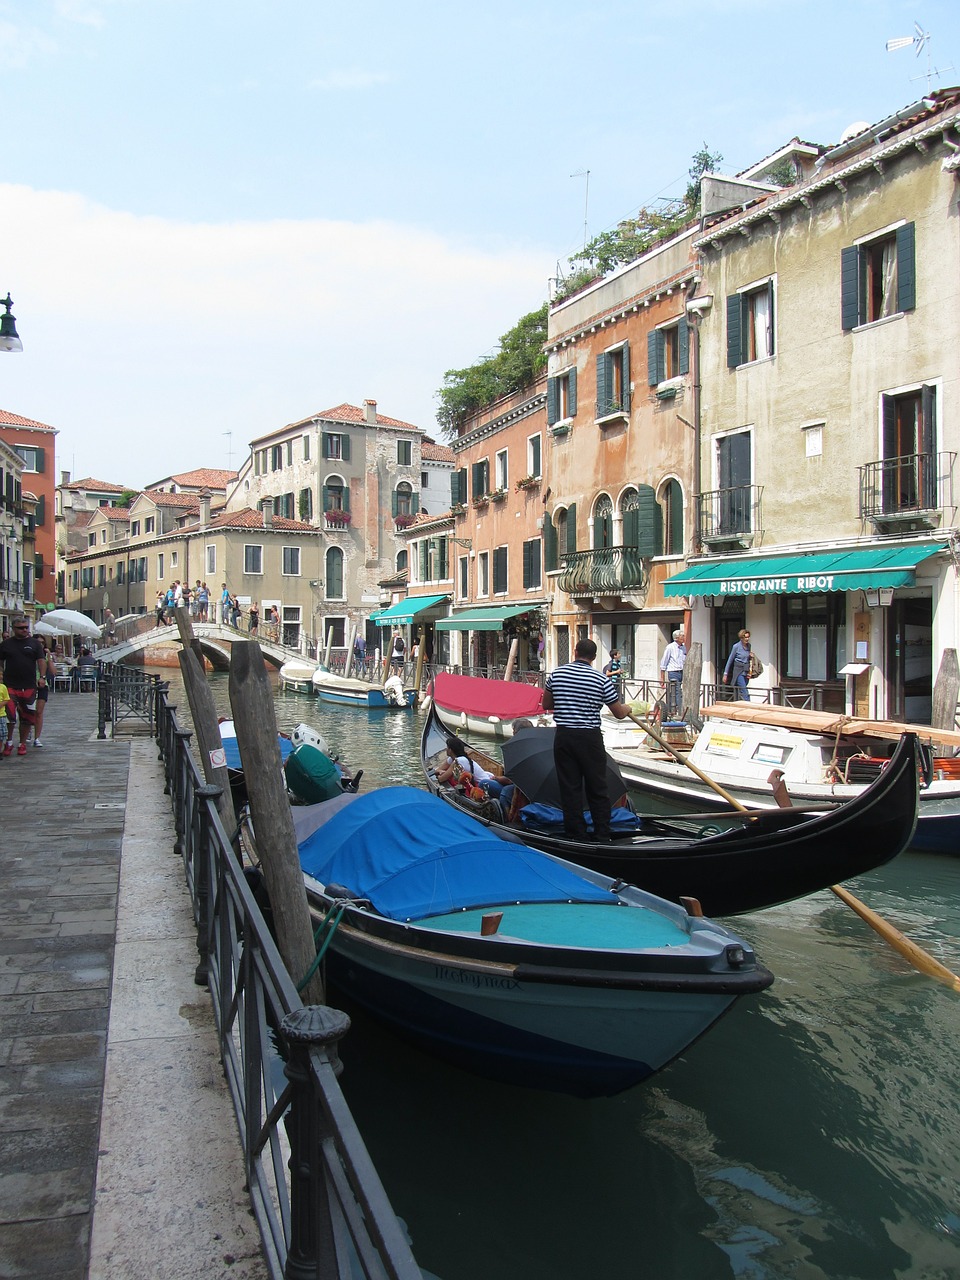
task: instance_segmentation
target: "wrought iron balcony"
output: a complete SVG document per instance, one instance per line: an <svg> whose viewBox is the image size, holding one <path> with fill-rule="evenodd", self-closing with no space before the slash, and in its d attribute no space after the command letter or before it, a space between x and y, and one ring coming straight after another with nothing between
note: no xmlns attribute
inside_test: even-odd
<svg viewBox="0 0 960 1280"><path fill-rule="evenodd" d="M698 497L701 538L705 544L726 544L744 547L751 546L762 528L761 519L762 485L741 485L702 493Z"/></svg>
<svg viewBox="0 0 960 1280"><path fill-rule="evenodd" d="M878 460L859 467L859 509L861 518L871 520L877 525L900 525L915 521L918 525L930 527L938 524L943 508L953 507L953 471L956 454L951 452L913 454Z"/></svg>
<svg viewBox="0 0 960 1280"><path fill-rule="evenodd" d="M561 573L557 582L561 589L573 596L591 596L614 595L644 588L647 578L640 554L636 547L619 546L565 554L561 558Z"/></svg>

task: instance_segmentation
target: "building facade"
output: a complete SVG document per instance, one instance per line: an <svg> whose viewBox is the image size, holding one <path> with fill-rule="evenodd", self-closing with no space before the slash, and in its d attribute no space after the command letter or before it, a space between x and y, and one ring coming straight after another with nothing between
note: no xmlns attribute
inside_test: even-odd
<svg viewBox="0 0 960 1280"><path fill-rule="evenodd" d="M35 535L31 587L31 599L44 606L52 606L55 602L56 589L55 470L55 446L57 431L53 427L7 411L0 411L0 440L16 449L23 461L22 489L37 498L33 518Z"/></svg>

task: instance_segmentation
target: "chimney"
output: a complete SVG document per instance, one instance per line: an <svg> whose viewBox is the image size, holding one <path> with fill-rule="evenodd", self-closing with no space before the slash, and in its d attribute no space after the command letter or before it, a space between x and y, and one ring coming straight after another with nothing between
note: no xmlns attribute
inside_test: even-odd
<svg viewBox="0 0 960 1280"><path fill-rule="evenodd" d="M367 425L376 425L377 413L377 401L374 399L365 399L364 404L364 420Z"/></svg>
<svg viewBox="0 0 960 1280"><path fill-rule="evenodd" d="M211 512L211 499L210 495L201 495L199 499L199 522L201 527L205 527L209 525Z"/></svg>
<svg viewBox="0 0 960 1280"><path fill-rule="evenodd" d="M62 486L68 486L70 483L70 479L71 475L70 471L61 471L61 482L60 482Z"/></svg>
<svg viewBox="0 0 960 1280"><path fill-rule="evenodd" d="M263 527L266 531L272 529L273 525L273 511L265 507L262 512L263 522Z"/></svg>

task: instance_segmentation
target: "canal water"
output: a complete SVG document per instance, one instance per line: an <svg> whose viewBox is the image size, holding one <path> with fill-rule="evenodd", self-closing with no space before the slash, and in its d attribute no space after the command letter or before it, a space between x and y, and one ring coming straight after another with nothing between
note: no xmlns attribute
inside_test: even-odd
<svg viewBox="0 0 960 1280"><path fill-rule="evenodd" d="M718 1280L732 1276L756 1280L956 1280L960 1275L960 1134L956 1097L960 1068L960 995L915 972L832 894L825 890L802 901L729 921L778 978L771 990L737 1005L728 1017L651 1082L611 1099L585 1101L495 1084L441 1064L407 1046L352 1008L353 1027L342 1047L344 1090L393 1204L408 1225L418 1261L443 1280ZM960 972L960 859L907 852L885 868L850 883L852 891L955 972ZM304 695L277 692L278 724L288 730L301 720L318 728L351 766L365 769L364 788L419 781L418 714L376 714L321 705ZM225 675L210 678L219 708L229 712Z"/></svg>

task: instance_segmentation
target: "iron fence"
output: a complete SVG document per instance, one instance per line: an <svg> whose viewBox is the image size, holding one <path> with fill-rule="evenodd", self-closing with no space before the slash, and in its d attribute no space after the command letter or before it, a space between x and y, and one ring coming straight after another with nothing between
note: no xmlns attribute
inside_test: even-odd
<svg viewBox="0 0 960 1280"><path fill-rule="evenodd" d="M238 1121L250 1197L272 1279L341 1280L361 1276L371 1280L421 1280L421 1274L339 1087L336 1044L350 1026L347 1015L326 1006L304 1006L276 948L234 845L240 835L225 832L215 803L220 789L205 785L190 750L191 731L181 726L164 686L153 685L157 739L174 815L177 853L181 856L193 904L199 959L195 980L211 992L224 1072Z"/></svg>

